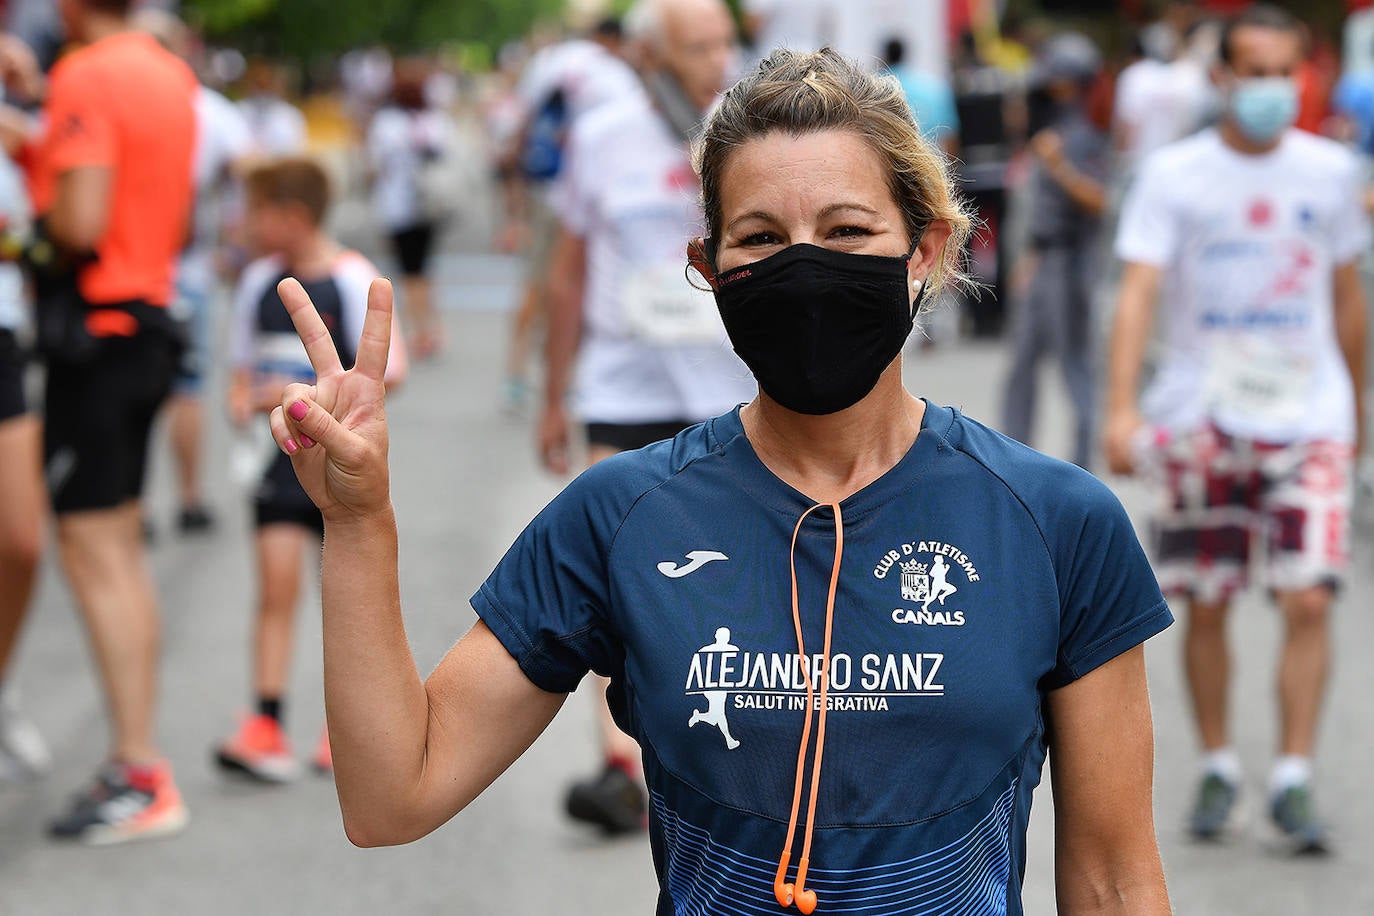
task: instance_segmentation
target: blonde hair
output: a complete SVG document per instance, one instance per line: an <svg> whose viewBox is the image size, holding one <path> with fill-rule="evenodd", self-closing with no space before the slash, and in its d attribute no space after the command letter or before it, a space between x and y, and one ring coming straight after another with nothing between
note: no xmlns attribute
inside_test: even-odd
<svg viewBox="0 0 1374 916"><path fill-rule="evenodd" d="M973 224L955 190L944 154L922 136L896 77L871 75L829 48L813 53L802 53L781 49L773 52L755 71L730 89L708 121L695 150L695 165L700 176L707 230L711 237L719 238L723 216L720 195L723 174L732 152L745 143L779 130L795 137L827 130L848 130L860 135L886 163L892 194L901 211L909 236L914 241L932 220L948 222L952 232L933 271L926 281L926 302L935 302L946 287L970 284L964 271L965 249Z"/></svg>

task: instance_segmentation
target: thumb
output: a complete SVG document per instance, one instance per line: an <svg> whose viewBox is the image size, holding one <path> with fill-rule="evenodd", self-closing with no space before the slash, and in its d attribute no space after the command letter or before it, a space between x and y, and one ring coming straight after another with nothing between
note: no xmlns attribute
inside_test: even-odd
<svg viewBox="0 0 1374 916"><path fill-rule="evenodd" d="M306 448L311 448L316 443L323 445L326 450L341 457L346 457L356 446L357 436L348 430L326 410L307 396L299 395L294 397L288 396L289 400L283 404L283 409L293 428L303 435L300 443Z"/></svg>

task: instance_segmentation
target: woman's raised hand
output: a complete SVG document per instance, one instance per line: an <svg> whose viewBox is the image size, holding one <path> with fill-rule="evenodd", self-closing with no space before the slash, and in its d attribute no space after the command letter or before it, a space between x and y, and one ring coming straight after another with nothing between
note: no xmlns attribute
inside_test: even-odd
<svg viewBox="0 0 1374 916"><path fill-rule="evenodd" d="M344 370L328 329L298 280L288 278L280 283L277 290L290 315L317 377L315 385L291 384L284 389L280 405L272 411L270 419L273 438L290 457L301 484L327 520L358 518L389 510L388 433L385 418L385 377L392 325L393 291L389 280L375 279L369 290L367 311L353 369Z"/></svg>

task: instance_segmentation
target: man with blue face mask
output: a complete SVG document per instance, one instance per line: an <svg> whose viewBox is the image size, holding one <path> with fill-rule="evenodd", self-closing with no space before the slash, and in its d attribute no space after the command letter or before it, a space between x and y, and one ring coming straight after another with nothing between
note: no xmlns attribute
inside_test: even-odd
<svg viewBox="0 0 1374 916"><path fill-rule="evenodd" d="M1204 756L1204 769L1189 827L1199 839L1224 835L1239 795L1241 765L1231 746L1226 714L1229 665L1225 626L1230 599L1248 582L1252 554L1261 565L1258 576L1283 613L1284 636L1279 663L1279 755L1271 774L1267 810L1298 851L1323 851L1327 832L1311 806L1312 758L1329 663L1330 608L1347 564L1351 467L1361 439L1365 374L1366 306L1356 263L1370 240L1355 157L1332 142L1291 129L1299 104L1293 75L1304 54L1301 26L1290 14L1259 4L1225 26L1215 78L1225 101L1220 126L1162 149L1146 161L1124 207L1116 248L1124 269L1112 344L1106 447L1111 468L1119 473L1144 472L1158 481L1162 499L1154 523L1156 572L1164 589L1186 598L1185 669ZM1149 387L1137 407L1136 392L1156 298L1164 305L1163 346Z"/></svg>

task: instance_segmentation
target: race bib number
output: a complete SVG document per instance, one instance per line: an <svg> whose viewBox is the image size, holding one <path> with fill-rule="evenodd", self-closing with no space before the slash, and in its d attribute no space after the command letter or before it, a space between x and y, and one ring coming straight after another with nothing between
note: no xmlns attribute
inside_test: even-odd
<svg viewBox="0 0 1374 916"><path fill-rule="evenodd" d="M1290 352L1272 344L1250 341L1220 346L1213 354L1207 381L1208 400L1214 411L1229 417L1264 424L1292 423L1300 420L1309 407L1314 375L1314 361L1310 356Z"/></svg>
<svg viewBox="0 0 1374 916"><path fill-rule="evenodd" d="M724 334L714 298L710 293L693 288L688 282L681 262L666 262L631 270L621 289L623 314L628 332L633 336L647 343L663 346L694 344L713 344L721 342Z"/></svg>

